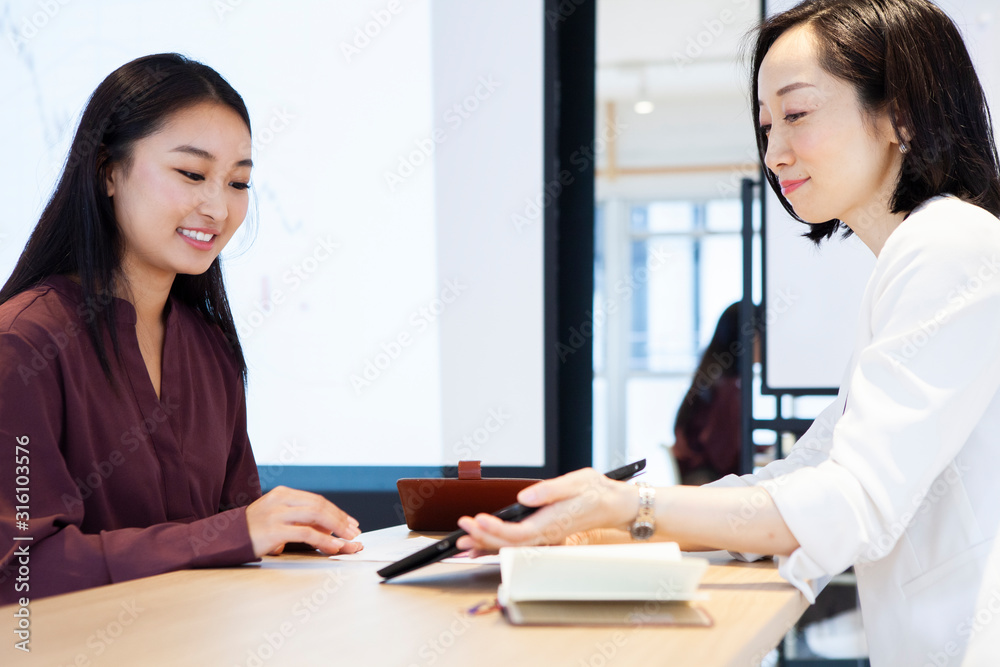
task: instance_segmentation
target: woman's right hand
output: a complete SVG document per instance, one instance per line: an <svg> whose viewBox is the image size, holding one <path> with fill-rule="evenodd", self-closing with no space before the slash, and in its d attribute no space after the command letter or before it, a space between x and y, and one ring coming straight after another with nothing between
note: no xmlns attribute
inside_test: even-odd
<svg viewBox="0 0 1000 667"><path fill-rule="evenodd" d="M619 481L613 481L590 467L552 479L543 481L521 490L517 498L521 504L541 509L520 523L505 522L495 516L483 513L470 517L459 518L458 525L469 534L458 539L458 549L470 550L473 556L495 553L504 546L519 546L587 543L591 540L603 541L611 536L623 533L622 529L634 520L638 511L639 499L636 487Z"/></svg>
<svg viewBox="0 0 1000 667"><path fill-rule="evenodd" d="M348 541L360 534L358 521L319 494L278 486L246 507L246 516L253 548L257 557L280 554L286 544L296 542L306 543L327 554L354 553L362 549L361 543Z"/></svg>

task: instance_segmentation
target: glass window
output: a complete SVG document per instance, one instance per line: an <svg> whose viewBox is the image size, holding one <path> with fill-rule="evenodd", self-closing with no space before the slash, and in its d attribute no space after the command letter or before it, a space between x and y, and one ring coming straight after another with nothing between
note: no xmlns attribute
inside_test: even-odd
<svg viewBox="0 0 1000 667"><path fill-rule="evenodd" d="M724 309L742 297L742 206L740 200L714 200L705 202L689 201L646 202L622 206L601 206L597 215L598 243L595 264L595 298L600 302L614 301L618 306L616 322L628 336L619 349L606 349L607 338L595 328L594 427L594 465L600 468L613 467L620 457L647 458L650 482L669 484L677 481L669 446L674 443L673 424L679 406L691 382L692 375ZM624 237L614 251L622 256L608 257L607 225L622 229ZM773 397L756 396L755 407L762 401L761 415L776 411ZM625 275L610 275L607 265L620 263L628 268ZM616 398L623 401L624 415L614 416L609 409ZM754 286L759 291L760 276L754 275ZM607 215L622 215L622 220L610 220ZM755 225L759 219L759 209L754 208ZM622 419L624 423L612 424L611 419ZM606 374L613 367L616 378Z"/></svg>
<svg viewBox="0 0 1000 667"><path fill-rule="evenodd" d="M705 227L708 232L740 232L742 228L742 202L736 199L708 201L706 205Z"/></svg>
<svg viewBox="0 0 1000 667"><path fill-rule="evenodd" d="M654 371L690 372L694 366L695 342L695 331L693 320L695 309L695 291L692 284L695 271L695 241L689 237L661 237L639 242L634 242L633 246L642 246L643 252L634 251L631 275L637 284L632 315L632 368Z"/></svg>
<svg viewBox="0 0 1000 667"><path fill-rule="evenodd" d="M644 206L638 206L633 208L631 229L637 232L647 231L652 233L667 232L692 232L695 228L695 208L691 202L654 202Z"/></svg>
<svg viewBox="0 0 1000 667"><path fill-rule="evenodd" d="M627 385L627 412L626 421L629 461L646 457L648 474L658 480L669 479L669 483L677 483L669 448L674 444L673 426L679 406L690 385L689 377L634 377L629 379Z"/></svg>
<svg viewBox="0 0 1000 667"><path fill-rule="evenodd" d="M594 278L594 306L591 312L598 313L603 309L601 304L605 303L605 255L604 246L605 206L598 204L595 210L595 255ZM602 373L604 369L605 352L606 326L598 326L595 322L593 342L593 368L595 373Z"/></svg>
<svg viewBox="0 0 1000 667"><path fill-rule="evenodd" d="M742 298L742 240L739 235L727 234L723 235L709 235L702 238L699 266L699 322L698 349L703 350L709 343L714 333L718 320L725 308Z"/></svg>

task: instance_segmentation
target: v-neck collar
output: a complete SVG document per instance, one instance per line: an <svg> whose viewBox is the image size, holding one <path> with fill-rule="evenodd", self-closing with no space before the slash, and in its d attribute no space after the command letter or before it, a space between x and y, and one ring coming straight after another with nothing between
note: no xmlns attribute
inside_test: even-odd
<svg viewBox="0 0 1000 667"><path fill-rule="evenodd" d="M161 377L160 396L158 397L139 347L136 329L137 314L133 305L125 299L118 297L111 297L115 309L117 333L122 355L126 355L126 347L130 349L124 368L136 398L141 403L151 403L152 408L161 407L178 385L178 364L170 363L177 349L178 306L172 294L165 303L166 317L160 373ZM56 274L42 282L84 307L82 287L68 276ZM95 311L99 311L108 305L102 298L89 306Z"/></svg>
<svg viewBox="0 0 1000 667"><path fill-rule="evenodd" d="M137 319L134 307L125 299L113 297L120 354L117 376L122 386L131 390L132 397L144 421L136 426L143 427L155 452L163 482L163 496L168 520L186 520L193 517L189 476L185 458L184 444L173 426L173 406L183 404L183 397L176 394L181 386L184 346L180 339L183 313L175 298L171 295L166 319L163 352L161 362L161 398L157 397L139 347L135 327ZM43 282L83 308L82 287L66 276L53 276ZM92 305L95 311L108 306L108 301ZM78 311L81 317L87 313Z"/></svg>

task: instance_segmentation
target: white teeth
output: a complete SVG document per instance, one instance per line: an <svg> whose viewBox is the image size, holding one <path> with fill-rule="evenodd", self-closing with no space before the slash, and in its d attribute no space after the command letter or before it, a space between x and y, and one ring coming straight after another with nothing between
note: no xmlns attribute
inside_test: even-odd
<svg viewBox="0 0 1000 667"><path fill-rule="evenodd" d="M200 241L205 242L209 241L214 238L214 235L187 229L179 228L180 233L190 238Z"/></svg>

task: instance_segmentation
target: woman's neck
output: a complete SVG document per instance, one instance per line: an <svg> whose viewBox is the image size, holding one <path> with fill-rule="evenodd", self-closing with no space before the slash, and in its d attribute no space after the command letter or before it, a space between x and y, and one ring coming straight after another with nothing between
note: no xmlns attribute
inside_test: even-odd
<svg viewBox="0 0 1000 667"><path fill-rule="evenodd" d="M148 328L164 324L165 319L165 309L176 274L169 274L157 272L139 271L129 267L126 262L122 267L121 276L115 291L117 295L131 303L136 312L137 322Z"/></svg>

